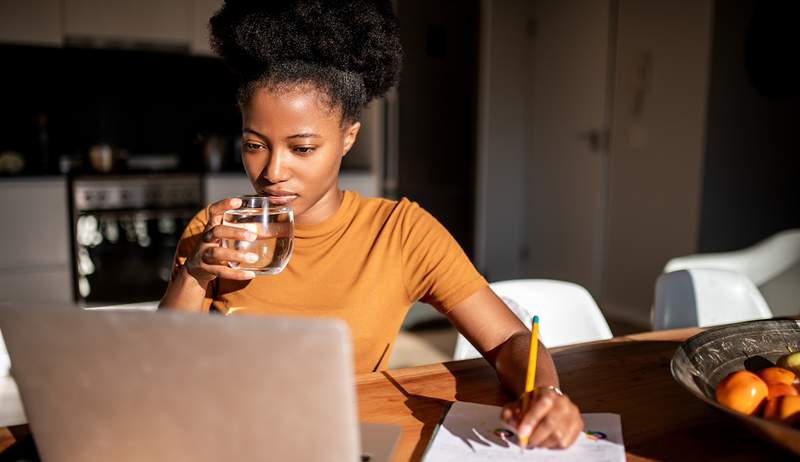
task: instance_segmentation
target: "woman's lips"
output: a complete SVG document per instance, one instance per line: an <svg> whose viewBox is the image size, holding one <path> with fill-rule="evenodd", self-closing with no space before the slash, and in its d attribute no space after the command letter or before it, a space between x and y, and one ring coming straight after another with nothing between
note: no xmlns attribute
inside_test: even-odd
<svg viewBox="0 0 800 462"><path fill-rule="evenodd" d="M271 204L280 205L285 205L291 202L298 197L296 194L267 194L268 199Z"/></svg>

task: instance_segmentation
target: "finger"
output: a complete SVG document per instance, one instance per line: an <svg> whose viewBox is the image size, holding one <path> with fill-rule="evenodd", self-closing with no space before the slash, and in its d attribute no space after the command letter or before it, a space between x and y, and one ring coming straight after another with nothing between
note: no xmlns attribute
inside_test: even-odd
<svg viewBox="0 0 800 462"><path fill-rule="evenodd" d="M517 403L508 403L502 409L500 417L502 422L508 426L513 426L511 427L516 428L516 422L514 409L518 406Z"/></svg>
<svg viewBox="0 0 800 462"><path fill-rule="evenodd" d="M218 278L234 280L250 280L255 277L255 273L251 271L231 268L226 265L219 265L203 263L201 265L202 270Z"/></svg>
<svg viewBox="0 0 800 462"><path fill-rule="evenodd" d="M543 419L553 407L554 403L554 399L547 394L543 395L539 395L533 399L532 404L524 415L520 419L518 427L518 435L523 438L531 435L535 428L539 426Z"/></svg>
<svg viewBox="0 0 800 462"><path fill-rule="evenodd" d="M558 417L548 414L541 419L534 427L528 441L530 446L537 447L553 447L546 445L550 443L555 443L560 440L564 433L564 428L563 430L559 424ZM554 442L550 440L555 439Z"/></svg>
<svg viewBox="0 0 800 462"><path fill-rule="evenodd" d="M566 430L562 431L556 423L552 432L538 447L553 449L563 449L569 447L575 440L582 429L582 425L567 424Z"/></svg>
<svg viewBox="0 0 800 462"><path fill-rule="evenodd" d="M253 271L245 270L241 270L230 268L226 266L218 266L219 270L218 269L217 277L222 279L237 280L250 280L254 279L256 275Z"/></svg>
<svg viewBox="0 0 800 462"><path fill-rule="evenodd" d="M564 439L562 442L562 447L566 448L572 445L577 439L583 430L584 428L584 423L582 417L576 407L575 412L577 416L574 420L573 424L570 429L566 434Z"/></svg>
<svg viewBox="0 0 800 462"><path fill-rule="evenodd" d="M242 202L240 198L235 197L233 198L227 198L212 204L208 207L207 223L207 227L220 225L222 222L222 215L227 210L239 208L241 206Z"/></svg>
<svg viewBox="0 0 800 462"><path fill-rule="evenodd" d="M561 439L562 435L556 430L549 435L545 440L535 446L537 447L549 449L554 449L561 448Z"/></svg>
<svg viewBox="0 0 800 462"><path fill-rule="evenodd" d="M230 239L244 241L253 241L258 237L257 234L244 228L229 226L218 225L207 229L203 235L203 240L209 243L218 241L221 239Z"/></svg>
<svg viewBox="0 0 800 462"><path fill-rule="evenodd" d="M233 249L214 246L209 246L204 249L202 259L206 264L215 265L225 265L229 262L244 264L247 263L255 263L259 258L257 254L250 252L244 252Z"/></svg>
<svg viewBox="0 0 800 462"><path fill-rule="evenodd" d="M572 444L583 427L583 422L577 407L567 399L563 398L556 398L556 403L553 408L544 418L537 428L535 428L530 438L530 443L538 447L553 448L565 448Z"/></svg>

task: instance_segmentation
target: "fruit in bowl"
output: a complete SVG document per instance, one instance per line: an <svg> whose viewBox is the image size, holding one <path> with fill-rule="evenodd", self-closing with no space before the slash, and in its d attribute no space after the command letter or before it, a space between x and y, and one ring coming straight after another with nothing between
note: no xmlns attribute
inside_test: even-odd
<svg viewBox="0 0 800 462"><path fill-rule="evenodd" d="M796 352L793 352L782 356L778 359L776 364L780 367L790 370L797 374L800 374L800 351Z"/></svg>
<svg viewBox="0 0 800 462"><path fill-rule="evenodd" d="M793 406L800 405L799 395L793 395L791 390L778 384L782 383L793 387L799 392L798 385L791 375L781 370L765 370L774 367L780 358L790 352L800 351L800 320L776 319L752 321L710 328L682 342L676 350L670 364L671 372L677 383L693 396L740 423L755 435L778 444L800 456L800 422L793 420L796 413ZM767 387L767 396L759 404L754 414L749 415L732 409L716 399L717 386L731 373L745 370L754 373ZM773 420L764 417L765 411ZM755 385L756 390L764 388Z"/></svg>
<svg viewBox="0 0 800 462"><path fill-rule="evenodd" d="M730 374L719 383L716 389L716 398L719 403L738 412L749 415L755 414L761 407L763 401L768 397L768 388L766 383L757 375L745 370L740 370Z"/></svg>
<svg viewBox="0 0 800 462"><path fill-rule="evenodd" d="M717 402L728 408L746 415L759 415L768 420L786 423L791 425L800 422L800 392L796 386L797 378L796 373L781 367L766 367L755 373L744 370L738 370L729 374L717 385L715 393Z"/></svg>
<svg viewBox="0 0 800 462"><path fill-rule="evenodd" d="M783 367L772 366L774 367L767 367L759 370L757 375L767 384L774 383L782 383L792 385L797 379L796 373Z"/></svg>

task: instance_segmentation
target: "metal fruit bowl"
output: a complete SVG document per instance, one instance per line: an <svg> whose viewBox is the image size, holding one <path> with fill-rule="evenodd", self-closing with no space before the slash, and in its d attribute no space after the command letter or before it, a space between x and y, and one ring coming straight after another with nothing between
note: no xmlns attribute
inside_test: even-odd
<svg viewBox="0 0 800 462"><path fill-rule="evenodd" d="M739 323L709 329L688 339L679 346L671 361L671 371L674 379L691 393L711 406L739 421L761 436L783 446L800 456L800 430L784 424L768 421L760 417L741 414L718 404L715 399L715 389L717 384L731 372L743 369L756 370L769 365L768 361L774 363L781 356L791 351L800 351L800 320L765 320Z"/></svg>

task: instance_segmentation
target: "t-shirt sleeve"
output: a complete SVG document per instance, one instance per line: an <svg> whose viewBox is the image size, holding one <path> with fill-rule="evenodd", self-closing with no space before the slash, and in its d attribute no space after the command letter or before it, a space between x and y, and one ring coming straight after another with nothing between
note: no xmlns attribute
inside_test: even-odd
<svg viewBox="0 0 800 462"><path fill-rule="evenodd" d="M173 261L171 279L174 279L180 269L191 255L201 238L207 222L208 210L205 208L197 213L189 222L183 232L178 242L175 254ZM208 286L203 302L203 307L204 311L208 311L214 298L216 284L213 280Z"/></svg>
<svg viewBox="0 0 800 462"><path fill-rule="evenodd" d="M402 241L403 276L411 301L419 300L432 305L442 312L447 314L456 305L488 284L475 268L460 246L448 231L429 213L415 203L409 203L403 218Z"/></svg>

